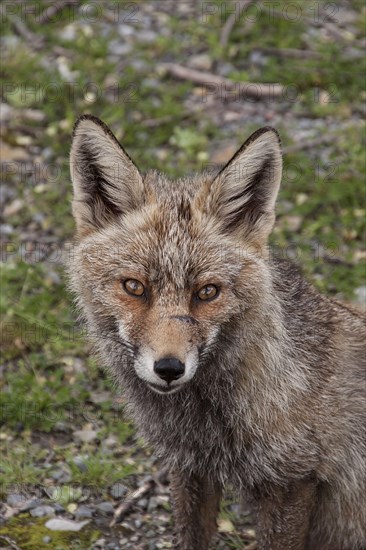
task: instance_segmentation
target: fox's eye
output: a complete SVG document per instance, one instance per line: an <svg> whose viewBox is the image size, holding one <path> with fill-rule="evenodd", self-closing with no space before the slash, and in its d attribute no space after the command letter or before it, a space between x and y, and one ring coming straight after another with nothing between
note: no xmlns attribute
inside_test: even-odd
<svg viewBox="0 0 366 550"><path fill-rule="evenodd" d="M218 296L219 292L219 288L214 285L209 284L203 287L197 292L197 296L200 300L207 301L208 301Z"/></svg>
<svg viewBox="0 0 366 550"><path fill-rule="evenodd" d="M143 284L139 281L134 279L128 279L123 282L124 289L125 289L127 293L132 295L135 296L141 296L145 293L145 288Z"/></svg>

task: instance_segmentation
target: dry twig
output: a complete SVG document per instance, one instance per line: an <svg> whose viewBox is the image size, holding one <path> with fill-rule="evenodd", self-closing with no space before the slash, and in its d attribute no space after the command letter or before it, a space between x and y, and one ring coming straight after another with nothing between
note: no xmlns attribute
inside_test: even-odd
<svg viewBox="0 0 366 550"><path fill-rule="evenodd" d="M168 470L164 468L155 475L146 480L144 484L136 490L121 503L116 509L114 513L114 517L110 523L110 527L114 527L116 523L120 522L124 515L129 512L133 505L141 498L149 493L156 486L161 486L166 483L167 479Z"/></svg>
<svg viewBox="0 0 366 550"><path fill-rule="evenodd" d="M21 550L21 548L9 537L4 535L0 535L0 539L6 542L9 546L8 548L14 550Z"/></svg>
<svg viewBox="0 0 366 550"><path fill-rule="evenodd" d="M235 24L238 15L235 11L229 15L222 29L220 40L220 45L225 48L229 39L230 34ZM241 0L234 5L239 8L240 11L251 5L255 0Z"/></svg>
<svg viewBox="0 0 366 550"><path fill-rule="evenodd" d="M151 491L155 484L154 479L150 478L140 487L135 491L125 500L117 507L114 513L114 516L109 526L114 527L116 523L120 522L125 514L130 511L134 503L147 494Z"/></svg>
<svg viewBox="0 0 366 550"><path fill-rule="evenodd" d="M6 15L12 25L15 32L29 44L31 45L34 50L38 50L42 49L43 45L43 38L37 35L30 30L20 18L10 15Z"/></svg>
<svg viewBox="0 0 366 550"><path fill-rule="evenodd" d="M38 18L38 22L41 24L46 24L50 22L54 16L66 7L71 6L78 6L78 2L75 0L60 0L47 7Z"/></svg>
<svg viewBox="0 0 366 550"><path fill-rule="evenodd" d="M206 87L214 86L218 88L218 93L224 97L233 97L233 92L236 92L239 97L243 94L249 97L260 99L272 98L280 96L284 93L284 87L280 84L276 83L270 84L262 83L238 82L210 73L196 70L173 63L165 63L161 66L171 75L184 80L188 80L194 83L202 85Z"/></svg>
<svg viewBox="0 0 366 550"><path fill-rule="evenodd" d="M299 59L308 59L321 58L321 55L317 52L309 50L304 50L289 48L262 47L257 47L254 49L264 53L281 57Z"/></svg>

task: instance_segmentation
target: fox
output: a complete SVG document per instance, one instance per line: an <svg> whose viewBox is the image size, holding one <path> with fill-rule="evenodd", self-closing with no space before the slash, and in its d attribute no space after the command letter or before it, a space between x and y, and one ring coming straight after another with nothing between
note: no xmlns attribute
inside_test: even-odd
<svg viewBox="0 0 366 550"><path fill-rule="evenodd" d="M366 332L365 315L355 307L324 296L304 279L297 265L270 253L269 238L275 222L275 205L282 178L282 150L278 131L267 126L254 132L223 167L173 180L155 169L142 173L106 124L92 115L81 115L74 125L70 156L73 197L72 209L76 227L73 251L68 267L70 285L97 353L126 403L126 413L169 472L174 521L174 545L178 550L208 550L216 532L219 509L225 487L234 486L252 507L260 550L366 550L365 340Z"/></svg>

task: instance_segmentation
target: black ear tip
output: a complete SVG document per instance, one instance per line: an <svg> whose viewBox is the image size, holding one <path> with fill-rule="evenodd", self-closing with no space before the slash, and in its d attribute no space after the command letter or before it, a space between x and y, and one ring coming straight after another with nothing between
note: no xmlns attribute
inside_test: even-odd
<svg viewBox="0 0 366 550"><path fill-rule="evenodd" d="M270 131L274 133L278 138L279 139L280 139L280 135L278 130L275 128L271 126L265 126L263 129L267 131Z"/></svg>
<svg viewBox="0 0 366 550"><path fill-rule="evenodd" d="M74 124L72 134L74 138L75 134L75 133L78 127L82 122L86 121L90 121L94 123L96 125L100 127L105 131L109 131L108 127L106 126L104 122L97 117L93 115L89 114L83 114L77 118Z"/></svg>
<svg viewBox="0 0 366 550"><path fill-rule="evenodd" d="M250 137L248 141L252 142L262 135L266 133L270 132L275 135L280 146L281 144L281 138L279 133L277 129L273 127L269 126L266 126L259 129L253 133Z"/></svg>

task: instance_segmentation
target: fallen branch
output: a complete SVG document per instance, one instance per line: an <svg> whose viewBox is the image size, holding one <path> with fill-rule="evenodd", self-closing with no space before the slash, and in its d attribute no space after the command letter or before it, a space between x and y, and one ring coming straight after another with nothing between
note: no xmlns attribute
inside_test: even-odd
<svg viewBox="0 0 366 550"><path fill-rule="evenodd" d="M224 48L227 44L232 30L238 17L238 13L234 12L229 15L223 27L220 38L220 45ZM240 11L251 5L255 0L241 0L235 4L239 9Z"/></svg>
<svg viewBox="0 0 366 550"><path fill-rule="evenodd" d="M154 479L150 478L138 489L132 493L129 497L118 506L114 513L114 516L109 526L114 527L132 507L135 503L137 501L142 497L149 493L155 485Z"/></svg>
<svg viewBox="0 0 366 550"><path fill-rule="evenodd" d="M168 471L165 467L155 475L147 479L143 484L143 485L136 490L125 500L118 506L114 513L114 516L109 526L114 527L130 510L137 501L141 498L149 493L157 486L163 486L167 481L167 477Z"/></svg>
<svg viewBox="0 0 366 550"><path fill-rule="evenodd" d="M45 24L49 23L51 19L67 6L77 6L78 4L76 0L59 0L59 1L46 8L39 17L37 21L41 24Z"/></svg>
<svg viewBox="0 0 366 550"><path fill-rule="evenodd" d="M163 63L161 66L165 69L167 73L177 78L184 80L188 80L194 83L208 87L213 86L219 88L217 91L225 96L233 97L233 92L236 92L238 96L245 94L249 97L253 97L257 99L272 98L283 95L284 91L284 87L280 84L275 83L271 84L243 82L236 82L230 79L226 78L210 73L196 70L173 63Z"/></svg>
<svg viewBox="0 0 366 550"><path fill-rule="evenodd" d="M164 116L159 118L153 119L146 119L141 122L142 125L147 128L153 128L166 123L170 122L175 119L174 118L174 117L170 115L166 115Z"/></svg>
<svg viewBox="0 0 366 550"><path fill-rule="evenodd" d="M343 41L347 40L346 36L338 27L335 23L326 21L325 23L324 21L324 27L331 37L338 41ZM353 38L352 36L352 40L353 42Z"/></svg>
<svg viewBox="0 0 366 550"><path fill-rule="evenodd" d="M266 54L274 55L280 57L299 59L308 59L321 58L322 56L317 52L309 50L302 50L290 48L261 47L255 47L254 49Z"/></svg>
<svg viewBox="0 0 366 550"><path fill-rule="evenodd" d="M0 535L0 539L5 541L13 550L21 550L21 549L10 537L2 535Z"/></svg>
<svg viewBox="0 0 366 550"><path fill-rule="evenodd" d="M43 37L38 36L27 28L23 21L17 17L10 15L6 15L12 25L16 34L17 34L36 50L40 50L43 46Z"/></svg>

